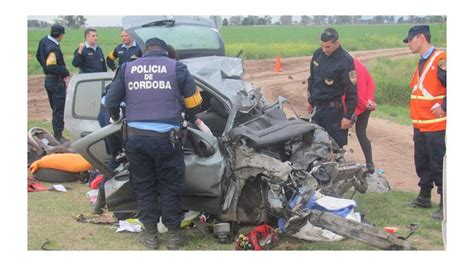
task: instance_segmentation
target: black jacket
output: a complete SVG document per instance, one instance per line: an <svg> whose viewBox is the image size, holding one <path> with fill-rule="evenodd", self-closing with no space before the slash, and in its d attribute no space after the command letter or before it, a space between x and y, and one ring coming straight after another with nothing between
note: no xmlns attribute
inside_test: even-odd
<svg viewBox="0 0 474 266"><path fill-rule="evenodd" d="M356 75L353 60L350 54L345 51L342 47L338 47L330 56L326 56L323 52L321 48L317 49L313 55L310 65L310 75L308 79L308 101L311 105L315 106L335 101L336 102L341 102L342 95L345 95L345 105L347 109L346 113L344 114L344 118L351 119L357 104L357 98Z"/></svg>
<svg viewBox="0 0 474 266"><path fill-rule="evenodd" d="M100 47L98 45L95 51L93 48L88 48L84 47L82 54L78 54L78 47L74 52L74 56L72 62L73 66L80 68L80 73L90 73L103 72L107 72L106 64L103 53Z"/></svg>
<svg viewBox="0 0 474 266"><path fill-rule="evenodd" d="M44 74L57 76L63 78L69 76L69 72L66 67L62 52L59 46L48 38L48 36L46 36L40 40L37 50L36 57L43 69ZM54 53L56 58L56 64L46 65L46 61L50 53Z"/></svg>
<svg viewBox="0 0 474 266"><path fill-rule="evenodd" d="M132 46L128 48L127 47L123 47L121 43L114 48L114 49L107 57L106 59L107 65L112 71L115 71L116 67L116 66L114 62L118 57L118 64L119 66L123 64L124 63L132 61L142 56L142 52L140 48L137 46Z"/></svg>

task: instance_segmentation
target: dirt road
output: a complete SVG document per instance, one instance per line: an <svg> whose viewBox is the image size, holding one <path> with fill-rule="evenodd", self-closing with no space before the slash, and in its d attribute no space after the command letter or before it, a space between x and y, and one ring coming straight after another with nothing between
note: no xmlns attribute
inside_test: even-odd
<svg viewBox="0 0 474 266"><path fill-rule="evenodd" d="M372 142L374 162L377 168L383 169L393 189L409 191L418 191L417 178L414 167L413 156L412 127L408 126L402 126L380 119L371 118L368 127L368 135ZM309 74L309 64L312 57L299 57L297 58L285 58L281 60L283 72L277 73L273 71L274 59L262 60L249 60L244 62L245 74L244 79L260 87L263 93L269 102L273 102L278 95L288 98L299 114L305 114L306 105L306 94L307 86L306 81ZM46 94L43 85L43 75L28 77L28 116L30 120L51 120L51 112ZM379 57L387 57L394 58L412 56L406 48L355 52L354 55L364 61ZM349 159L364 163L364 158L353 129L352 130L346 150L354 150L348 157Z"/></svg>

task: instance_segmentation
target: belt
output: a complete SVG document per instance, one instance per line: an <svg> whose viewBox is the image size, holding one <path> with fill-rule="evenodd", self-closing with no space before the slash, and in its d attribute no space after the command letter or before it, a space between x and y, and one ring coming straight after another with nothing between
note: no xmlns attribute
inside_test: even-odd
<svg viewBox="0 0 474 266"><path fill-rule="evenodd" d="M323 101L319 102L315 102L315 106L317 107L318 106L328 106L332 108L339 107L337 106L342 106L342 102L338 101Z"/></svg>
<svg viewBox="0 0 474 266"><path fill-rule="evenodd" d="M160 137L168 137L170 136L170 132L159 132L151 130L147 130L139 129L132 127L128 127L127 125L126 129L128 137L129 136L141 136Z"/></svg>

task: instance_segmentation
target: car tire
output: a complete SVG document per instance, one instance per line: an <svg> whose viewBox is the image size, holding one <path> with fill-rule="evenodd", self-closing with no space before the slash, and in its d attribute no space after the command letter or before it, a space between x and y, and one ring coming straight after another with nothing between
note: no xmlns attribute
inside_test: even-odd
<svg viewBox="0 0 474 266"><path fill-rule="evenodd" d="M69 172L60 170L43 168L34 173L33 175L37 180L47 182L53 183L58 182L74 182L78 181L81 175L80 173L74 172Z"/></svg>

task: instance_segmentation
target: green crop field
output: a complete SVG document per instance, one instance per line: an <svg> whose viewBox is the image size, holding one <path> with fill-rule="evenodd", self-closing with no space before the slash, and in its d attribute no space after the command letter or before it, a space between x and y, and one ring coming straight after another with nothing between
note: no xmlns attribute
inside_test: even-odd
<svg viewBox="0 0 474 266"><path fill-rule="evenodd" d="M317 38L326 26L236 26L222 27L221 32L226 48L226 55L235 56L242 50L242 59L255 59L274 58L278 52L283 57L310 56L318 46ZM406 35L411 25L339 25L334 27L338 30L343 47L349 51L355 51L404 47L402 40ZM66 35L61 45L68 68L72 73L79 72L71 64L73 52L83 40L83 29L66 29ZM41 69L35 58L36 51L39 40L44 36L48 34L48 30L36 30L30 29L28 33L28 74L42 74ZM98 41L104 53L108 54L114 47L121 42L119 28L98 28ZM446 25L435 24L431 26L433 44L438 47L446 47Z"/></svg>

